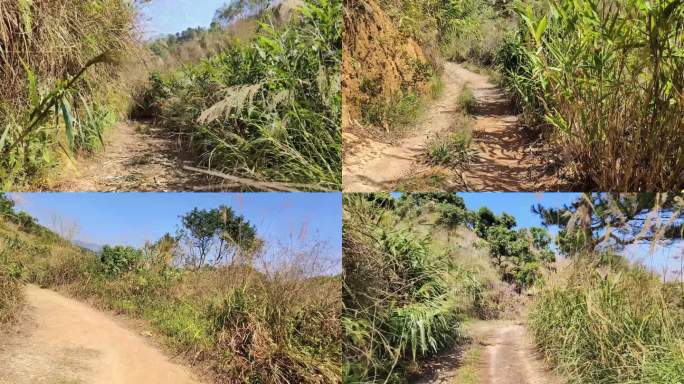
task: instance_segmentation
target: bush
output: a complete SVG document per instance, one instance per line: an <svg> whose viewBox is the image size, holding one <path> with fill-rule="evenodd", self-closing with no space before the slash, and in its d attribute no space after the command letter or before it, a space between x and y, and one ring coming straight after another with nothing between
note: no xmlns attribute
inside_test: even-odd
<svg viewBox="0 0 684 384"><path fill-rule="evenodd" d="M482 296L482 288L474 274L453 263L449 257L435 251L429 238L396 227L391 223L395 213L392 206L376 204L375 195L344 196L345 218L343 240L344 283L343 288L344 313L341 321L344 330L343 349L343 380L350 383L365 382L404 382L414 362L433 355L452 344L459 335L458 323L467 311L476 309ZM460 215L445 208L447 218L459 220ZM417 195L411 201L416 205L431 197ZM462 202L444 195L444 201ZM408 204L410 197L403 200L402 205ZM462 209L454 204L455 210Z"/></svg>
<svg viewBox="0 0 684 384"><path fill-rule="evenodd" d="M121 274L132 270L136 268L142 259L142 251L129 246L112 246L105 245L102 250L100 256L100 260L103 266L104 273L110 276L117 276Z"/></svg>
<svg viewBox="0 0 684 384"><path fill-rule="evenodd" d="M257 37L246 46L232 45L223 52L196 65L190 65L168 74L156 74L151 77L152 86L144 98L147 109L157 114L158 123L184 134L186 146L194 149L204 163L227 173L265 180L289 182L309 185L313 189L339 189L341 173L341 98L340 94L341 4L339 0L318 0L307 2L297 17L281 30L267 24L261 24Z"/></svg>

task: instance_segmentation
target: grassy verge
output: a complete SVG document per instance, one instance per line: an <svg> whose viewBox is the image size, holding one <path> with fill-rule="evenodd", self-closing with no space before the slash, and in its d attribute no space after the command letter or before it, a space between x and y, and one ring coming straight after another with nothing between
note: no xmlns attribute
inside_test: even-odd
<svg viewBox="0 0 684 384"><path fill-rule="evenodd" d="M150 87L142 96L143 114L153 115L158 123L178 133L183 145L195 152L203 164L221 172L253 179L303 184L305 189L339 190L341 181L341 134L340 130L341 108L340 83L341 41L341 0L317 0L306 2L286 26L278 27L267 20L260 25L255 37L245 43L234 42L220 53L198 63L163 73L152 73Z"/></svg>
<svg viewBox="0 0 684 384"><path fill-rule="evenodd" d="M681 293L670 292L658 277L637 267L601 268L581 262L567 270L567 276L539 295L530 313L529 327L540 348L568 379L570 383L677 383L684 375L684 348L682 331L684 324L684 310L682 306Z"/></svg>
<svg viewBox="0 0 684 384"><path fill-rule="evenodd" d="M684 112L681 96L684 87L684 64L678 55L684 44L681 39L684 10L678 1L663 0L646 7L638 0L624 1L617 7L604 0L563 1L550 1L516 9L520 23L519 32L508 35L499 55L506 83L529 120L548 127L554 134L554 142L558 150L568 162L569 173L581 184L597 190L661 190L682 189L684 137L680 134Z"/></svg>
<svg viewBox="0 0 684 384"><path fill-rule="evenodd" d="M112 124L112 116L125 111L127 101L125 82L119 80L118 72L125 57L135 49L134 8L130 1L118 0L106 0L96 3L79 0L69 0L65 2L37 1L19 1L4 5L0 11L0 20L5 20L0 37L0 81L4 85L0 91L0 185L5 190L31 185L39 184L47 178L50 169L57 167L77 152L93 152L100 144L103 131Z"/></svg>

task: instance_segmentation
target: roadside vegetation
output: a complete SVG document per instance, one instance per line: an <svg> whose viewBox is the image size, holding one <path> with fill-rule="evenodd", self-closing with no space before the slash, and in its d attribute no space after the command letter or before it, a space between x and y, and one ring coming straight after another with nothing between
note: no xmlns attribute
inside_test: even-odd
<svg viewBox="0 0 684 384"><path fill-rule="evenodd" d="M571 205L560 209L537 208L547 223L560 226L559 247L572 263L540 293L532 307L529 318L529 326L541 350L568 379L569 383L676 383L684 379L684 285L681 279L666 279L627 260L618 252L631 244L643 244L650 246L681 240L684 235L682 216L684 202L682 194L593 194L583 196Z"/></svg>
<svg viewBox="0 0 684 384"><path fill-rule="evenodd" d="M387 194L353 194L344 196L344 269L342 326L344 331L343 352L343 382L403 383L420 374L422 362L450 348L468 343L460 325L467 320L515 317L522 297L516 293L541 284L553 254L548 247L550 239L543 229L515 230L515 220L509 215L496 216L488 208L469 212L460 197L452 194L416 194L403 194L398 200Z"/></svg>
<svg viewBox="0 0 684 384"><path fill-rule="evenodd" d="M107 0L97 3L76 0L58 1L21 1L5 3L0 9L0 80L3 85L0 91L0 184L4 190L31 182L40 183L47 175L47 170L64 160L61 156L72 157L76 151L92 152L101 147L103 131L112 124L118 115L125 114L130 98L126 94L126 84L120 77L122 63L137 52L137 36L134 29L135 10L129 2L121 0Z"/></svg>
<svg viewBox="0 0 684 384"><path fill-rule="evenodd" d="M545 227L516 228L516 218L505 213L497 215L485 207L470 212L457 194L415 193L394 197L388 194L350 194L344 196L343 355L343 376L346 383L408 383L430 374L431 364L453 349L463 351L450 363L460 381L477 383L484 347L469 339L469 326L480 320L513 319L524 323L537 348L555 372L569 383L636 383L675 384L684 377L684 288L681 277L666 279L623 255L625 247L640 246L645 249L662 245L681 245L684 223L681 215L684 208L681 194L588 194L563 207L533 207L545 226L556 226L559 234L553 238Z"/></svg>
<svg viewBox="0 0 684 384"><path fill-rule="evenodd" d="M86 301L99 308L146 321L162 342L216 382L289 383L340 383L341 331L339 321L341 310L339 277L326 275L320 260L321 249L316 243L303 249L285 248L272 249L279 257L278 263L268 262L264 254L269 246L259 239L253 225L227 207L205 210L196 209L184 215L178 233L166 236L139 249L122 245L105 246L99 254L80 248L31 220L23 223L14 219L17 215L11 207L11 201L2 197L3 212L0 223L0 320L6 322L20 313L21 285L28 283L40 285Z"/></svg>
<svg viewBox="0 0 684 384"><path fill-rule="evenodd" d="M603 0L537 2L514 7L519 23L519 31L508 36L501 49L500 58L505 81L525 115L532 123L544 126L552 133L552 143L560 152L576 181L592 189L617 191L682 189L684 177L684 139L681 134L684 115L684 85L682 51L684 44L681 38L684 22L684 5L679 0L663 0L652 3L634 0L614 4Z"/></svg>
<svg viewBox="0 0 684 384"><path fill-rule="evenodd" d="M5 189L30 189L49 184L51 170L75 164L75 157L102 150L107 130L126 118L143 119L163 127L165 136L176 137L180 150L195 159L197 172L209 173L218 180L248 180L251 186L241 185L239 189L259 189L260 183L271 183L281 189L336 190L340 188L341 151L340 134L341 98L340 94L341 6L340 1L312 0L294 6L288 1L272 7L270 1L237 1L217 10L214 22L209 28L190 29L175 35L144 42L136 28L137 5L125 0L108 0L100 4L71 0L68 7L54 1L20 2L2 8L0 29L3 84L9 84L0 92L0 181Z"/></svg>
<svg viewBox="0 0 684 384"><path fill-rule="evenodd" d="M489 76L493 82L505 89L522 118L519 127L550 158L550 170L560 178L559 183L581 190L627 191L638 190L680 190L684 185L684 139L680 133L684 122L684 81L681 58L684 5L678 0L660 0L653 3L635 0L618 3L601 0L532 0L509 2L488 2L480 0L447 1L372 0L345 2L345 10L351 15L373 12L391 20L391 25L381 25L382 35L377 53L364 50L369 32L356 24L364 19L350 16L345 22L351 32L347 38L352 49L345 53L345 84L350 83L350 92L342 91L350 114L342 121L346 132L363 136L365 131L377 132L379 127L389 132L400 133L402 124L415 120L421 109L401 108L398 117L394 112L407 95L420 100L429 100L428 82L438 82L445 61L459 62L467 69ZM373 82L374 87L357 87L365 82ZM466 92L459 104L472 97Z"/></svg>

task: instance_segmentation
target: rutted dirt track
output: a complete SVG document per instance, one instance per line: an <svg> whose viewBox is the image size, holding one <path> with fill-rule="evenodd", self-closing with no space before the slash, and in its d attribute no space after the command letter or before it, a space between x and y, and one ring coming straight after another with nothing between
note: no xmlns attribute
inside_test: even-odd
<svg viewBox="0 0 684 384"><path fill-rule="evenodd" d="M469 325L466 331L473 340L482 350L476 369L479 384L564 384L563 380L552 373L545 364L539 353L534 347L523 325L508 321L480 321ZM457 379L459 373L462 351L457 351L449 362L441 361L440 366L425 379L419 381L419 384L458 384Z"/></svg>
<svg viewBox="0 0 684 384"><path fill-rule="evenodd" d="M474 120L473 134L477 155L470 165L459 171L458 182L462 190L481 191L533 191L551 181L542 176L544 165L542 158L529 153L529 144L518 124L518 117L513 113L511 104L502 90L491 82L488 77L476 73L457 63L446 63L442 78L445 88L443 95L429 107L424 116L411 131L410 135L395 143L384 143L370 140L356 145L353 152L345 157L343 172L344 190L350 192L367 192L392 189L399 181L407 179L430 168L422 164L427 141L436 133L447 131L457 119L458 110L457 99L465 83L472 90L476 100L476 109L472 116Z"/></svg>
<svg viewBox="0 0 684 384"><path fill-rule="evenodd" d="M541 358L530 342L524 326L519 324L495 323L496 327L483 326L485 332L482 342L484 349L481 374L483 384L561 384L560 379L551 374L545 367Z"/></svg>
<svg viewBox="0 0 684 384"><path fill-rule="evenodd" d="M185 191L208 184L206 178L198 174L184 170L182 166L193 166L192 162L182 157L173 139L160 128L140 122L121 122L110 131L110 136L105 139L106 143L102 151L91 158L78 159L72 169L65 169L55 180L49 190L64 191Z"/></svg>
<svg viewBox="0 0 684 384"><path fill-rule="evenodd" d="M171 362L158 350L147 343L144 338L125 328L109 317L78 301L66 298L54 292L29 285L25 290L29 307L28 319L22 322L17 335L0 334L0 384L126 384L135 383L158 384L200 384L187 369Z"/></svg>

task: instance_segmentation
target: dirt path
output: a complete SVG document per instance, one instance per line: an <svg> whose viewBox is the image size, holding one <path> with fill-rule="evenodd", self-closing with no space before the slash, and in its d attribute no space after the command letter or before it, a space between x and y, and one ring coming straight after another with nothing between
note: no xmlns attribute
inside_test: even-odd
<svg viewBox="0 0 684 384"><path fill-rule="evenodd" d="M190 159L184 159L173 139L161 128L139 122L121 122L112 130L107 138L105 148L92 158L77 159L75 165L66 169L54 179L54 185L50 185L49 189L55 191L192 191L194 187L198 187L209 184L205 177L182 169L182 165L194 166Z"/></svg>
<svg viewBox="0 0 684 384"><path fill-rule="evenodd" d="M481 329L484 349L481 373L480 375L483 379L483 383L492 384L562 384L560 378L554 376L546 367L541 357L532 344L524 326L516 323L483 322Z"/></svg>
<svg viewBox="0 0 684 384"><path fill-rule="evenodd" d="M540 355L534 347L523 325L509 321L480 321L468 325L465 330L473 340L471 348L478 348L477 360L469 362L467 366L462 364L464 351L458 351L448 363L442 362L432 373L417 383L422 384L461 384L460 378L469 377L468 383L489 384L564 384L563 380L552 373L545 364ZM460 370L471 370L473 374L464 375Z"/></svg>
<svg viewBox="0 0 684 384"><path fill-rule="evenodd" d="M146 342L144 338L123 327L109 317L80 302L66 298L54 292L29 285L26 289L29 319L21 324L19 334L10 336L0 334L0 378L0 384L126 384L135 383L158 384L200 384L188 370L171 362L159 351Z"/></svg>
<svg viewBox="0 0 684 384"><path fill-rule="evenodd" d="M427 141L436 133L447 131L457 119L458 110L457 99L465 83L473 92L477 104L473 114L474 122L473 135L477 152L476 157L464 171L452 171L449 182L458 184L458 189L476 191L533 191L550 181L543 178L544 163L539 156L531 156L528 150L529 144L518 124L518 118L513 114L510 102L502 90L491 82L488 77L469 70L462 65L454 63L446 63L442 79L445 87L443 95L429 107L410 135L396 143L383 143L370 140L356 146L355 151L345 158L343 170L343 190L350 192L366 192L392 189L398 183L440 167L432 167L422 164Z"/></svg>

